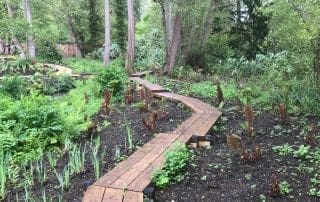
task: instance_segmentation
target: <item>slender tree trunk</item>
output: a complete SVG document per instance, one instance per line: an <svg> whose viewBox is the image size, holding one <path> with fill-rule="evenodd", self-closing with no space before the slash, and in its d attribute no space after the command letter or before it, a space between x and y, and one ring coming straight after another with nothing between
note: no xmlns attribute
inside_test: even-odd
<svg viewBox="0 0 320 202"><path fill-rule="evenodd" d="M164 72L166 73L170 73L172 72L177 60L178 53L180 49L181 41L181 14L179 10L180 1L178 0L177 2L178 8L175 12L175 16L173 17L172 7L169 5L167 8L166 5L164 10L165 12L164 17L165 15L164 21L165 19L165 27L167 35L167 48L166 61L164 67ZM174 19L173 21L171 20Z"/></svg>
<svg viewBox="0 0 320 202"><path fill-rule="evenodd" d="M128 41L126 65L126 68L129 74L133 73L133 69L135 53L135 25L134 18L135 20L134 13L134 0L127 0L128 8Z"/></svg>
<svg viewBox="0 0 320 202"><path fill-rule="evenodd" d="M314 72L318 85L320 85L320 55L320 33L318 30L318 33L314 40L313 41L313 48L314 60L313 69L314 67Z"/></svg>
<svg viewBox="0 0 320 202"><path fill-rule="evenodd" d="M20 58L22 59L26 59L26 55L24 50L21 44L17 38L16 38L14 34L12 36L12 40L20 53ZM8 14L9 18L14 19L14 16L11 5L10 4L9 0L6 0L7 10L8 8Z"/></svg>
<svg viewBox="0 0 320 202"><path fill-rule="evenodd" d="M36 55L36 48L35 46L33 34L31 33L29 33L27 37L27 47L28 51L27 51L29 59L35 59ZM25 10L25 14L27 22L28 22L32 32L32 5L31 0L24 0L25 6L24 5Z"/></svg>
<svg viewBox="0 0 320 202"><path fill-rule="evenodd" d="M110 58L111 40L110 21L110 4L109 0L105 0L104 3L105 1L105 47L104 60L104 64L106 68L109 64L110 62Z"/></svg>
<svg viewBox="0 0 320 202"><path fill-rule="evenodd" d="M241 23L242 12L241 5L241 0L237 0L236 3L236 7L237 21L239 23Z"/></svg>
<svg viewBox="0 0 320 202"><path fill-rule="evenodd" d="M201 37L200 49L203 50L205 46L206 45L210 35L212 31L213 23L213 19L212 14L214 11L214 6L215 2L218 3L217 0L210 0L209 4L207 8L206 13L204 16L202 29L200 37Z"/></svg>
<svg viewBox="0 0 320 202"><path fill-rule="evenodd" d="M69 30L71 36L71 40L76 43L77 49L77 51L79 51L81 56L84 57L84 53L83 48L80 41L76 31L75 31L72 18L71 16L67 16L67 26Z"/></svg>
<svg viewBox="0 0 320 202"><path fill-rule="evenodd" d="M173 33L171 37L169 49L169 56L166 60L166 63L164 68L164 72L170 73L172 72L177 60L177 58L181 43L181 15L179 11L177 11L177 14L176 14L173 26Z"/></svg>

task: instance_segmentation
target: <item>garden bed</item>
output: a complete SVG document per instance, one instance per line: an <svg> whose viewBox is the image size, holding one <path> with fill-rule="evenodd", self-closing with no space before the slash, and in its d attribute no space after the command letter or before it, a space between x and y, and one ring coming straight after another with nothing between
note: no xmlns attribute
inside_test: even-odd
<svg viewBox="0 0 320 202"><path fill-rule="evenodd" d="M97 177L95 171L97 170L93 164L93 148L98 147L98 151L96 157L100 158L101 162L99 176L106 173L118 163L135 151L135 149L152 139L154 133L145 128L142 123L142 117L149 116L151 111L158 110L169 112L168 116L164 119L157 122L157 132L166 132L174 130L178 125L191 116L191 113L183 108L181 104L174 103L157 100L152 105L148 113L141 112L138 106L138 102L137 95L133 95L136 99L132 105L122 104L114 104L110 116L101 111L91 118L97 124L97 133L89 134L89 131L77 138L75 143L65 143L65 147L61 149L65 154L60 158L58 158L55 170L50 165L47 156L43 159L43 164L47 173L46 181L41 183L36 177L34 177L34 185L25 189L21 188L16 189L12 186L9 187L6 200L11 201L17 197L21 200L25 200L26 192L31 198L38 199L43 198L44 194L47 199L59 200L59 198L65 201L81 201L83 194L87 187L93 183ZM84 168L78 173L74 175L70 175L69 184L62 192L57 176L63 173L69 163L70 166L70 155L73 151L72 147L84 154L85 152ZM129 138L132 139L133 148L130 149L130 143ZM34 176L38 174L37 169L34 169ZM83 148L86 144L86 149Z"/></svg>
<svg viewBox="0 0 320 202"><path fill-rule="evenodd" d="M156 201L257 201L271 200L270 191L271 177L274 172L278 177L278 181L281 188L281 193L272 200L281 201L317 201L316 195L320 195L319 179L318 172L320 163L318 143L305 154L305 148L300 145L308 146L305 141L305 136L314 134L317 140L319 137L319 117L294 114L288 114L287 121L283 126L279 122L279 116L276 111L268 112L255 112L254 124L257 131L256 136L253 141L255 145L260 145L262 150L262 158L254 162L248 163L241 162L240 155L235 152L227 146L226 136L232 134L236 134L242 138L243 147L251 150L253 146L252 140L244 133L240 125L244 120L243 113L237 110L234 103L228 103L224 110L224 115L220 122L208 136L208 138L211 142L211 147L207 149L203 149L199 148L194 150L194 160L190 162L186 170L185 179L179 183L175 183L163 190L158 189L155 193Z"/></svg>

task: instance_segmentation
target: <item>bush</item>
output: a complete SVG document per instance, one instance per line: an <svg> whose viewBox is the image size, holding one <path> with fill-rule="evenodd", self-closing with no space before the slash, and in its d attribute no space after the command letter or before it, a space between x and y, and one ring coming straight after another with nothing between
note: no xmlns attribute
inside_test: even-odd
<svg viewBox="0 0 320 202"><path fill-rule="evenodd" d="M0 145L0 147L8 147L8 142L13 142L9 145L15 145L12 143L17 143L12 152L19 156L18 158L22 160L27 156L34 159L36 154L49 146L61 143L63 139L63 134L66 132L63 127L63 123L58 109L53 106L51 98L40 95L33 94L30 96L21 97L21 99L17 101L6 99L7 104L9 107L0 111L0 122L1 124L0 133L7 133L6 139L11 141L2 142L3 145ZM12 141L14 137L15 141Z"/></svg>
<svg viewBox="0 0 320 202"><path fill-rule="evenodd" d="M127 84L127 75L124 70L124 62L122 58L115 59L117 60L112 61L110 65L106 68L102 69L96 79L102 88L101 95L106 87L113 90L113 95L116 96L121 96Z"/></svg>
<svg viewBox="0 0 320 202"><path fill-rule="evenodd" d="M175 143L170 149L165 152L165 164L163 168L163 169L157 171L154 175L152 180L158 188L163 188L167 186L173 181L181 181L183 178L182 170L187 166L188 161L191 157L191 154L185 144L179 143Z"/></svg>
<svg viewBox="0 0 320 202"><path fill-rule="evenodd" d="M100 61L87 59L75 58L67 58L63 60L63 63L67 66L79 73L97 73L101 71L105 68L102 62Z"/></svg>
<svg viewBox="0 0 320 202"><path fill-rule="evenodd" d="M26 83L23 78L22 78L18 76L11 76L7 77L3 78L5 79L0 80L0 92L13 98L16 99L20 98L20 96L25 95L27 92L26 87Z"/></svg>
<svg viewBox="0 0 320 202"><path fill-rule="evenodd" d="M47 62L56 62L60 63L62 60L62 54L60 54L57 48L55 43L43 40L39 40L37 44L37 54L41 59L46 61Z"/></svg>

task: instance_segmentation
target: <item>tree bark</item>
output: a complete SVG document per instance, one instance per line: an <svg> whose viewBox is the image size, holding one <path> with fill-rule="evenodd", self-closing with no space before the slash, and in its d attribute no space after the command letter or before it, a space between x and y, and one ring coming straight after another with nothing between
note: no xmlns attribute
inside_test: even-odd
<svg viewBox="0 0 320 202"><path fill-rule="evenodd" d="M200 37L201 37L201 41L200 48L202 51L207 42L212 31L212 30L214 19L212 15L214 11L214 5L217 0L210 0L209 4L207 8L208 8L205 15L204 16L202 29Z"/></svg>
<svg viewBox="0 0 320 202"><path fill-rule="evenodd" d="M104 60L104 64L106 68L109 64L110 62L110 58L111 40L110 21L110 4L109 0L105 0L104 3L105 1L105 47Z"/></svg>
<svg viewBox="0 0 320 202"><path fill-rule="evenodd" d="M12 40L14 43L16 47L20 53L20 58L22 59L26 59L26 55L24 50L21 44L17 38L16 38L14 34L12 34ZM9 18L14 19L14 16L12 8L10 4L9 0L6 0L6 2L8 13Z"/></svg>
<svg viewBox="0 0 320 202"><path fill-rule="evenodd" d="M36 55L36 49L33 34L29 33L27 37L27 53L29 58L31 59L35 59ZM25 12L26 19L29 24L30 29L31 27L31 32L32 32L32 5L31 0L24 0L25 6L24 4Z"/></svg>
<svg viewBox="0 0 320 202"><path fill-rule="evenodd" d="M83 48L80 41L76 31L75 31L72 18L71 16L67 16L67 26L69 30L71 37L72 42L75 42L76 44L76 46L82 57L84 57L84 53Z"/></svg>
<svg viewBox="0 0 320 202"><path fill-rule="evenodd" d="M164 22L164 27L166 35L166 41L167 43L166 48L166 61L164 67L164 72L166 73L170 73L172 72L177 60L178 52L180 48L181 42L181 14L179 10L179 6L180 4L179 0L177 2L178 8L175 12L175 16L173 18L173 14L171 5L168 5L168 2L165 3L164 8L164 15L163 13L165 24Z"/></svg>
<svg viewBox="0 0 320 202"><path fill-rule="evenodd" d="M128 8L128 39L127 50L126 69L127 70L129 74L133 73L133 69L135 53L135 25L134 8L133 1L135 0L127 0Z"/></svg>
<svg viewBox="0 0 320 202"><path fill-rule="evenodd" d="M242 14L241 1L242 0L237 0L236 3L236 8L237 22L240 23L241 23Z"/></svg>
<svg viewBox="0 0 320 202"><path fill-rule="evenodd" d="M173 33L170 40L169 51L168 57L166 59L166 63L164 68L164 72L169 73L171 73L172 72L177 60L178 52L180 48L181 42L181 15L179 11L177 11L177 14L176 14L173 26Z"/></svg>

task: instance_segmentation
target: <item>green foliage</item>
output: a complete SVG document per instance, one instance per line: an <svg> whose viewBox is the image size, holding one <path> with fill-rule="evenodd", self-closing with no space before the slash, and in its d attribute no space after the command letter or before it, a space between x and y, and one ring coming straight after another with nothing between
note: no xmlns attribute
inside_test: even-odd
<svg viewBox="0 0 320 202"><path fill-rule="evenodd" d="M213 82L207 81L203 81L205 82L196 83L192 84L191 87L191 93L194 95L205 97L211 97L211 98L215 96L216 92L216 88L215 87L212 83Z"/></svg>
<svg viewBox="0 0 320 202"><path fill-rule="evenodd" d="M269 30L268 25L268 17L260 9L263 8L262 0L243 0L241 1L247 9L246 13L247 20L240 19L236 19L237 21L235 25L231 27L231 40L230 45L235 49L237 53L239 53L247 58L254 58L257 53L261 53L261 47L264 41L264 39L268 34ZM240 17L243 18L243 13ZM236 11L234 14L236 15Z"/></svg>
<svg viewBox="0 0 320 202"><path fill-rule="evenodd" d="M136 46L137 51L136 60L136 66L140 69L146 69L161 65L164 61L165 54L165 50L164 48L165 44L161 28L162 28L161 20L158 16L160 12L159 8L153 5L147 9L142 17L141 21L138 22L136 26L136 37L137 35Z"/></svg>
<svg viewBox="0 0 320 202"><path fill-rule="evenodd" d="M290 186L288 182L284 181L282 181L279 185L280 189L280 193L283 195L285 195L289 194L292 190L291 191Z"/></svg>
<svg viewBox="0 0 320 202"><path fill-rule="evenodd" d="M188 162L188 161L191 157L191 154L185 144L179 143L175 143L172 147L165 152L165 164L163 168L155 173L152 180L155 184L156 186L160 188L164 188L174 181L181 181L183 178L183 170L186 166Z"/></svg>
<svg viewBox="0 0 320 202"><path fill-rule="evenodd" d="M62 56L59 52L56 47L56 44L53 42L46 41L44 40L40 40L37 44L37 56L41 58L43 60L47 62L52 62L50 63L56 62L60 63L62 60Z"/></svg>
<svg viewBox="0 0 320 202"><path fill-rule="evenodd" d="M127 36L127 28L125 18L126 20L127 13L127 9L126 2L122 0L112 0L112 5L114 12L114 16L115 16L112 22L112 27L116 28L111 30L114 30L113 34L115 42L119 47L121 51L121 53L124 53L126 50L126 43L125 43Z"/></svg>
<svg viewBox="0 0 320 202"><path fill-rule="evenodd" d="M47 97L35 94L31 94L31 96L24 96L19 100L13 102L12 100L7 100L7 102L11 102L8 108L0 111L0 123L1 121L0 133L6 133L7 135L1 146L3 148L7 147L11 145L12 151L17 157L17 159L23 160L33 158L39 155L43 149L51 145L55 145L59 143L64 132L63 124L58 110L48 103L52 103L51 99ZM20 145L12 148L15 144Z"/></svg>
<svg viewBox="0 0 320 202"><path fill-rule="evenodd" d="M276 146L272 148L273 150L274 151L278 153L279 155L284 156L291 154L293 151L292 147L288 144L283 144L285 145L277 146Z"/></svg>
<svg viewBox="0 0 320 202"><path fill-rule="evenodd" d="M229 39L227 35L225 34L216 33L209 37L208 43L206 47L206 51L205 57L207 68L206 68L209 72L213 70L212 69L211 65L213 65L219 63L220 61L224 61L230 58L234 55L234 52L229 45Z"/></svg>
<svg viewBox="0 0 320 202"><path fill-rule="evenodd" d="M18 76L8 76L1 80L0 81L0 92L15 99L21 98L19 97L27 93L26 87L26 83L24 79Z"/></svg>
<svg viewBox="0 0 320 202"><path fill-rule="evenodd" d="M103 19L101 15L99 15L103 13L98 12L99 4L100 1L94 0L89 0L88 3L89 12L88 13L88 20L89 24L88 29L89 27L88 49L87 52L92 52L97 47L102 44L103 44L102 40L100 42L99 39L102 39L103 32Z"/></svg>
<svg viewBox="0 0 320 202"><path fill-rule="evenodd" d="M98 83L102 86L102 90L101 93L107 88L112 89L113 91L113 95L117 97L122 96L124 90L126 86L127 80L127 75L124 70L124 63L123 59L119 58L113 61L112 61L108 68L105 68L101 71L100 71L96 79Z"/></svg>
<svg viewBox="0 0 320 202"><path fill-rule="evenodd" d="M36 70L35 66L32 65L32 61L30 60L21 59L15 60L1 59L0 64L0 73L5 74L20 74L18 73L24 74L30 71Z"/></svg>
<svg viewBox="0 0 320 202"><path fill-rule="evenodd" d="M302 159L306 159L309 154L310 150L311 147L309 146L302 145L297 149L299 150L294 151L294 156Z"/></svg>
<svg viewBox="0 0 320 202"><path fill-rule="evenodd" d="M71 89L75 88L75 83L74 79L70 76L66 75L62 75L53 77L47 78L34 78L33 76L32 83L32 87L33 87L41 91L43 94L48 95L54 95L60 93L66 93L70 91Z"/></svg>
<svg viewBox="0 0 320 202"><path fill-rule="evenodd" d="M71 68L77 72L82 73L97 73L101 71L105 68L102 62L95 60L86 59L74 58L67 58L63 60L63 63L67 66Z"/></svg>

